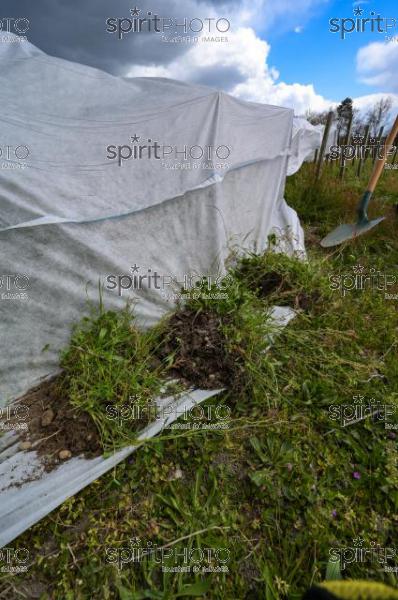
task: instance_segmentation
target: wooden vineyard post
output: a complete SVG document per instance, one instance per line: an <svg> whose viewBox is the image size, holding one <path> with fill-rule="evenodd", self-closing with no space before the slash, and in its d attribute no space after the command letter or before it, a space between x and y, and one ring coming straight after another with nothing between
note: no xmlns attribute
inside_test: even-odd
<svg viewBox="0 0 398 600"><path fill-rule="evenodd" d="M398 150L398 146L397 146L394 153L392 161L392 164L395 164L396 162Z"/></svg>
<svg viewBox="0 0 398 600"><path fill-rule="evenodd" d="M360 177L361 175L363 165L364 161L367 155L367 149L365 152L365 158L363 156L363 152L362 150L359 160L357 172L357 176ZM366 125L364 133L364 147L366 147L368 142L369 137L370 125Z"/></svg>
<svg viewBox="0 0 398 600"><path fill-rule="evenodd" d="M384 128L383 126L382 126L379 131L377 139L377 142L374 153L373 154L373 164L374 164L379 153L379 151L381 144L381 138L383 134Z"/></svg>
<svg viewBox="0 0 398 600"><path fill-rule="evenodd" d="M323 159L325 152L327 142L332 121L333 115L333 111L328 112L327 120L325 126L324 133L320 149L319 151L317 167L316 166L315 180L318 181L320 177L322 168Z"/></svg>
<svg viewBox="0 0 398 600"><path fill-rule="evenodd" d="M345 138L345 145L346 147L349 143L351 135L352 123L353 119L353 115L351 113L347 127L347 132ZM341 180L344 178L345 167L345 163L346 161L343 154L342 155L341 162L340 171L339 175Z"/></svg>

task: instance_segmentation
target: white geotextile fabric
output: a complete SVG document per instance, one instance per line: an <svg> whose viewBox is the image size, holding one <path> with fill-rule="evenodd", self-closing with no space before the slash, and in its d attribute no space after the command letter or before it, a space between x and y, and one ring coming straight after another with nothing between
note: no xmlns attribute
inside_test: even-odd
<svg viewBox="0 0 398 600"><path fill-rule="evenodd" d="M295 117L293 123L291 150L291 155L288 162L287 175L290 175L296 172L300 167L304 160L310 160L313 158L315 149L320 147L322 141L324 125L313 126L305 118L299 117Z"/></svg>
<svg viewBox="0 0 398 600"><path fill-rule="evenodd" d="M289 160L288 175L290 175L289 169L294 169L292 173L299 169L303 161L312 161L315 156L315 150L320 148L325 130L325 125L319 124L315 126L308 122L305 118L295 116L293 126L292 149L292 155ZM331 123L325 147L325 157L329 152L331 146L337 144L337 138L338 130L336 121ZM295 169L295 156L298 156L297 164L299 165Z"/></svg>
<svg viewBox="0 0 398 600"><path fill-rule="evenodd" d="M141 274L154 271L181 281L186 274L213 275L224 270L224 262L232 248L263 250L270 232L283 236L283 252L304 251L302 231L296 213L285 204L283 192L291 146L293 112L288 109L240 101L224 93L171 80L151 78L124 79L84 66L50 57L27 42L0 43L0 112L2 153L0 160L0 314L0 334L3 350L0 356L0 404L7 403L57 368L59 352L69 338L71 324L79 320L87 310L87 299L98 302L98 285L104 286L107 276L128 274L132 265L137 265ZM102 294L106 307L120 309L128 298L139 299L135 310L140 327L153 325L174 304L162 290L144 288L121 296L106 288ZM122 166L107 158L107 145L135 145L134 135L145 143L148 139L178 150L180 154L165 161L147 158L125 160ZM192 159L181 160L181 150L199 145L206 150L227 146L231 155L225 160L199 162ZM305 156L298 147L291 172L298 168Z"/></svg>

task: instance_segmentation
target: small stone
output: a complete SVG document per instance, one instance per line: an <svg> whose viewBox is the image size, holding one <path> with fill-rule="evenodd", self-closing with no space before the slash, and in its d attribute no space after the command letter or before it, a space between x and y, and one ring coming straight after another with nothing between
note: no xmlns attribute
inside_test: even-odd
<svg viewBox="0 0 398 600"><path fill-rule="evenodd" d="M168 479L170 481L178 480L183 478L183 473L181 469L180 468L176 468L170 475Z"/></svg>
<svg viewBox="0 0 398 600"><path fill-rule="evenodd" d="M65 450L61 450L58 455L61 460L66 460L70 459L72 455L71 451L64 449Z"/></svg>
<svg viewBox="0 0 398 600"><path fill-rule="evenodd" d="M21 442L19 445L20 450L28 450L32 447L32 443L29 441L23 441L25 442Z"/></svg>
<svg viewBox="0 0 398 600"><path fill-rule="evenodd" d="M48 409L42 414L41 421L41 425L42 427L46 427L51 424L51 423L53 420L55 415L53 410L52 409Z"/></svg>
<svg viewBox="0 0 398 600"><path fill-rule="evenodd" d="M153 522L150 522L148 526L148 529L152 535L158 535L160 529L157 523Z"/></svg>

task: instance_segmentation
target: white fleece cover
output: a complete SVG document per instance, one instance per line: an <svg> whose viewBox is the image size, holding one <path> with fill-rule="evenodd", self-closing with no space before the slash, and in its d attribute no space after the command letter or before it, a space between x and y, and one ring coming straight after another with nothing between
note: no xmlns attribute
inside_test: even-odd
<svg viewBox="0 0 398 600"><path fill-rule="evenodd" d="M324 127L323 125L314 126L302 117L295 117L293 123L291 153L288 164L287 173L288 176L296 172L301 166L304 160L313 160L315 149L319 148L321 144L323 135Z"/></svg>
<svg viewBox="0 0 398 600"><path fill-rule="evenodd" d="M165 312L173 308L174 301L167 297L170 288L129 290L121 296L106 287L108 275L132 275L131 267L135 265L135 274L156 273L182 281L185 275L214 275L223 271L231 248L264 250L270 232L280 233L284 252L304 251L303 235L297 215L282 199L291 145L293 110L246 102L208 88L160 78L122 79L89 67L48 56L28 42L2 42L0 33L0 207L0 337L3 345L0 357L0 406L10 402L57 368L60 349L66 345L72 325L87 312L87 300L98 303L100 283L106 308L121 309L127 298L139 299L135 310L139 327L153 325ZM109 146L146 144L148 139L181 152L165 159L147 158L124 160L122 166L107 157ZM181 151L196 146L218 148L221 156L231 153L226 160L182 159ZM306 156L297 150L293 170L297 169Z"/></svg>

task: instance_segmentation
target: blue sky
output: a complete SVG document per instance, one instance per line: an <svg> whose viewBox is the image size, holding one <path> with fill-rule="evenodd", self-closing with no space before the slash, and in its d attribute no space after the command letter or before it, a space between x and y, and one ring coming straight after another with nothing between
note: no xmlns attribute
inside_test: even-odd
<svg viewBox="0 0 398 600"><path fill-rule="evenodd" d="M334 99L349 96L358 96L383 91L379 88L361 83L356 70L356 54L359 48L376 41L385 42L385 35L381 33L363 32L354 32L341 41L338 33L329 33L329 19L336 17L345 18L354 18L352 2L336 1L314 8L312 17L307 18L302 22L297 16L297 26L302 26L301 34L291 31L280 31L279 26L257 33L271 44L271 49L268 60L269 66L275 66L280 73L280 79L287 83L313 84L317 92L327 98ZM371 10L383 17L398 17L398 2L391 0L358 2L363 11L362 17L368 18ZM394 35L398 36L398 27Z"/></svg>

